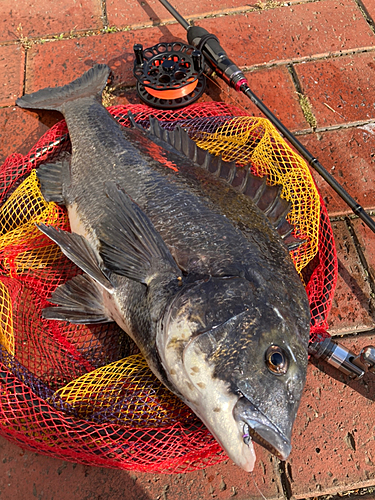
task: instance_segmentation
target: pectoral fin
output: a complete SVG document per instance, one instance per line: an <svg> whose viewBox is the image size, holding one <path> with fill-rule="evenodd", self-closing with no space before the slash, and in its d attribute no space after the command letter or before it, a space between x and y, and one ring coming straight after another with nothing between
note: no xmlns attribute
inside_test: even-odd
<svg viewBox="0 0 375 500"><path fill-rule="evenodd" d="M90 324L110 322L113 321L103 304L103 300L102 295L98 287L92 279L86 275L78 275L64 284L58 287L52 295L49 301L61 307L48 307L43 309L42 314L45 319L68 321L75 324Z"/></svg>
<svg viewBox="0 0 375 500"><path fill-rule="evenodd" d="M100 254L106 267L115 273L148 285L155 279L159 277L181 280L181 272L164 242L152 223L139 207L124 191L120 189L112 182L107 182L106 187L106 193L108 197L108 212L111 216L100 226L101 242Z"/></svg>

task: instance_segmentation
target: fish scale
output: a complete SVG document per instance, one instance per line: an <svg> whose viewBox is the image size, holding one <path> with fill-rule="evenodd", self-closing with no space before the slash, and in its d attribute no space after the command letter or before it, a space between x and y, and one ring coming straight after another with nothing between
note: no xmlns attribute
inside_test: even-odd
<svg viewBox="0 0 375 500"><path fill-rule="evenodd" d="M307 296L287 250L286 239L291 230L284 218L287 204L278 197L280 190L252 177L248 169L241 170L198 149L183 130L163 131L153 119L148 132L136 125L130 130L122 130L98 100L110 70L104 65L97 65L69 85L40 91L18 99L17 105L27 108L58 109L64 114L72 143L72 161L40 166L37 173L45 199L65 204L68 211L72 234L44 225L38 225L84 273L56 289L49 301L56 305L43 309L45 319L87 323L116 321L136 342L156 376L200 417L231 458L248 472L252 470L255 458L252 439L284 460L291 450L291 434L306 375L310 318ZM273 224L256 204L272 212ZM282 227L280 235L275 226Z"/></svg>
<svg viewBox="0 0 375 500"><path fill-rule="evenodd" d="M98 192L97 185L110 177L117 183L125 188L130 197L135 200L150 218L168 246L174 249L174 255L178 264L188 272L194 271L185 259L186 247L194 246L196 257L193 261L200 265L204 262L205 271L215 274L233 271L225 268L225 263L236 261L237 267L243 261L249 261L250 254L253 262L257 261L257 253L267 259L267 269L276 272L280 267L280 261L272 265L270 253L271 245L283 246L274 233L265 246L264 241L265 223L263 214L259 214L252 204L244 209L244 200L237 204L236 216L240 218L241 210L247 220L252 217L251 248L247 243L242 233L234 230L233 225L222 217L218 209L218 202L221 197L221 207L225 202L222 183L209 182L206 187L206 194L201 188L203 179L193 175L193 165L186 158L181 166L181 159L170 153L169 160L179 164L178 173L154 161L146 147L140 149L145 141L145 137L137 130L124 132L104 109L96 106L97 112L93 112L87 97L81 102L67 105L64 113L72 141L73 157L71 165L71 185L66 197L69 204L78 203L82 206L80 214L87 232L91 232L101 219L105 225L105 194ZM259 239L259 249L256 241L254 227L255 218L259 219L262 235ZM77 147L84 152L77 159L73 158ZM90 165L90 177L84 174L86 165ZM217 238L220 234L225 234L227 239ZM105 169L103 167L103 154L106 160ZM203 172L198 172L202 176L209 177ZM286 260L287 265L291 269L290 262ZM210 202L210 196L216 203Z"/></svg>

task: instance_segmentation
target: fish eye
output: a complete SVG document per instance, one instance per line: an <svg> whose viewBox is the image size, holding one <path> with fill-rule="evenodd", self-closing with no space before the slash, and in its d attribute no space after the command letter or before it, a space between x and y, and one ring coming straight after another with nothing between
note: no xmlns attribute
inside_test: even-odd
<svg viewBox="0 0 375 500"><path fill-rule="evenodd" d="M283 349L275 345L271 345L267 350L265 355L265 359L266 365L270 372L276 375L282 375L286 373L289 367L289 363L288 358L286 353Z"/></svg>

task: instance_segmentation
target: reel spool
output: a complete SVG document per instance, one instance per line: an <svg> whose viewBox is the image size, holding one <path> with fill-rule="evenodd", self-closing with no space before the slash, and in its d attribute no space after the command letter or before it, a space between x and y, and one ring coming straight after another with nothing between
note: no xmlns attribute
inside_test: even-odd
<svg viewBox="0 0 375 500"><path fill-rule="evenodd" d="M201 52L189 45L178 42L171 43L160 43L150 48L143 50L143 46L139 44L134 45L135 58L133 73L137 80L137 93L141 100L148 105L160 109L177 109L193 103L201 96L205 88L205 78L203 74L203 58Z"/></svg>

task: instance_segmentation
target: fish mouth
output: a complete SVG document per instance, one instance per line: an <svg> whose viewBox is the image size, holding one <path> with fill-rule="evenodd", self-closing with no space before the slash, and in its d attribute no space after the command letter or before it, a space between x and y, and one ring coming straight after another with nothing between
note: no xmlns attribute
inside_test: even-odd
<svg viewBox="0 0 375 500"><path fill-rule="evenodd" d="M287 459L291 451L291 443L271 422L267 425L255 420L247 420L244 424L244 434L243 438L245 442L248 436L255 442L266 449L278 458L283 461Z"/></svg>
<svg viewBox="0 0 375 500"><path fill-rule="evenodd" d="M245 397L241 397L235 406L232 414L237 422L242 422L243 428L243 439L246 445L250 440L252 440L266 449L278 458L283 461L287 459L291 451L291 436L286 436L282 430L273 422L258 408Z"/></svg>

